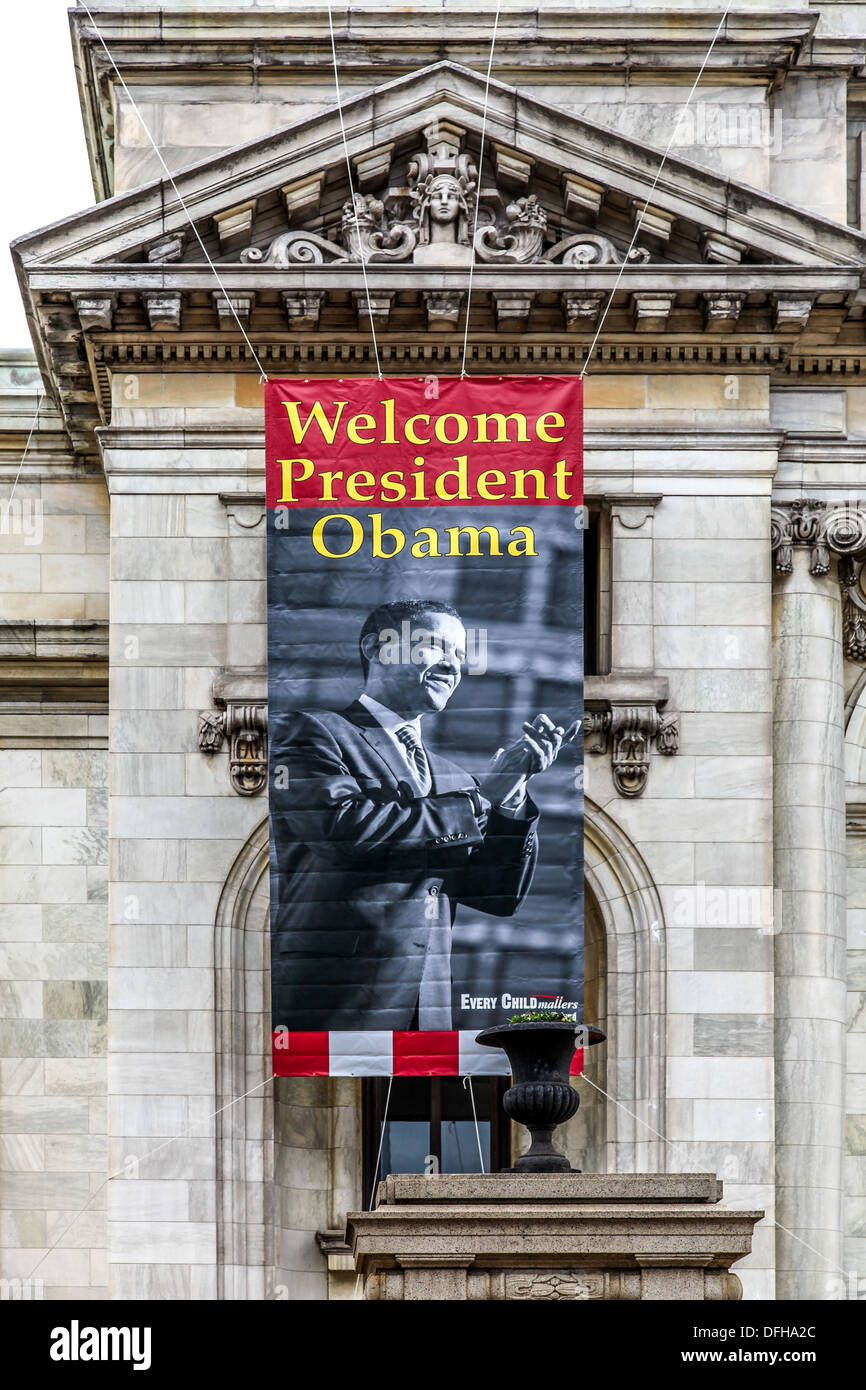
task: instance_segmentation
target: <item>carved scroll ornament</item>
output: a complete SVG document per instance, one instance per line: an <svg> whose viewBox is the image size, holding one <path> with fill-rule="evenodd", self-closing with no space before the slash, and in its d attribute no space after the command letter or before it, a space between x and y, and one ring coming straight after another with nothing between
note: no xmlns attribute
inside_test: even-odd
<svg viewBox="0 0 866 1390"><path fill-rule="evenodd" d="M630 798L641 796L646 788L650 769L651 751L653 744L657 753L666 756L675 755L679 749L679 721L677 715L663 715L655 705L612 705L611 710L587 712L585 726L587 738L586 751L592 754L605 754L610 746L614 785L621 796Z"/></svg>
<svg viewBox="0 0 866 1390"><path fill-rule="evenodd" d="M202 711L199 717L199 747L204 754L212 755L221 749L225 740L229 739L229 773L232 786L238 794L250 796L262 791L267 781L267 705L263 702L245 702L227 701L225 710Z"/></svg>
<svg viewBox="0 0 866 1390"><path fill-rule="evenodd" d="M859 663L866 663L866 594L863 587L864 571L866 564L866 508L857 503L830 504L819 499L805 498L771 508L771 545L776 573L792 573L794 547L808 547L810 551L810 573L821 577L829 572L832 555L838 556L842 606L843 645L846 659Z"/></svg>

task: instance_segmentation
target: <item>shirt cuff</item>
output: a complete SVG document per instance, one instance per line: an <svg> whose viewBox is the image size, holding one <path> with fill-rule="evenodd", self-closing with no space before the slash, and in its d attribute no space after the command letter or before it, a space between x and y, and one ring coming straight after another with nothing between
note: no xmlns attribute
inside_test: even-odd
<svg viewBox="0 0 866 1390"><path fill-rule="evenodd" d="M525 818L526 807L528 802L528 796L525 787L520 793L519 798L513 795L495 808L498 813L508 818L518 819L519 818Z"/></svg>

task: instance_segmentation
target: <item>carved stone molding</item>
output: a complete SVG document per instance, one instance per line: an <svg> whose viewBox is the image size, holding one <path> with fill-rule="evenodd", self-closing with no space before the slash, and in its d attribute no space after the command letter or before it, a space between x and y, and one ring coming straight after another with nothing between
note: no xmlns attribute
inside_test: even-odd
<svg viewBox="0 0 866 1390"><path fill-rule="evenodd" d="M352 292L352 297L355 307L358 325L362 328L369 325L370 321L377 327L385 330L388 326L392 306L395 296L395 292L389 292L362 290L356 290Z"/></svg>
<svg viewBox="0 0 866 1390"><path fill-rule="evenodd" d="M548 227L548 212L530 186L534 160L523 153L494 142L491 156L495 182L479 186L479 170L465 147L466 130L441 117L423 129L424 146L404 161L396 160L393 141L353 158L357 188L343 204L340 225L329 228L328 236L298 227L279 233L265 249L250 245L238 255L242 264L284 267L301 264L394 263L456 267L472 264L588 266L649 263L652 253L644 246L620 251L609 238L585 231L567 235L545 250L554 237ZM585 220L597 217L604 191L601 185L569 173L563 177L562 194L566 215ZM308 177L282 189L290 222L319 213L322 185L318 176ZM673 218L663 210L634 203L635 215L642 211L641 229L659 246L668 240ZM252 235L253 204L225 213L234 238L242 226Z"/></svg>
<svg viewBox="0 0 866 1390"><path fill-rule="evenodd" d="M176 330L181 327L182 297L179 292L147 293L143 297L150 327L153 331Z"/></svg>
<svg viewBox="0 0 866 1390"><path fill-rule="evenodd" d="M705 293L703 297L704 305L704 320L706 328L728 331L734 328L739 318L741 310L746 298L745 294L716 293L712 294Z"/></svg>
<svg viewBox="0 0 866 1390"><path fill-rule="evenodd" d="M803 294L795 292L779 292L771 296L774 312L774 328L777 333L797 333L802 331L807 325L815 299L814 295Z"/></svg>
<svg viewBox="0 0 866 1390"><path fill-rule="evenodd" d="M306 175L283 186L281 190L287 217L290 223L301 217L314 216L318 211L321 195L325 182L324 171L316 171L315 173Z"/></svg>
<svg viewBox="0 0 866 1390"><path fill-rule="evenodd" d="M842 607L843 648L848 661L866 664L866 536L866 505L848 502L834 505L819 499L803 498L788 504L773 506L771 510L771 543L776 573L789 574L793 569L793 547L808 547L810 551L810 572L818 577L828 573L833 554L838 557Z"/></svg>
<svg viewBox="0 0 866 1390"><path fill-rule="evenodd" d="M747 248L744 244L714 231L708 231L703 234L701 241L704 257L708 263L731 264L739 264Z"/></svg>
<svg viewBox="0 0 866 1390"><path fill-rule="evenodd" d="M510 293L506 291L495 291L492 296L498 329L506 331L515 329L523 331L527 326L535 297L532 293Z"/></svg>
<svg viewBox="0 0 866 1390"><path fill-rule="evenodd" d="M583 330L594 328L599 318L605 296L603 292L596 291L579 294L563 294L563 309L566 331L571 332L579 332Z"/></svg>
<svg viewBox="0 0 866 1390"><path fill-rule="evenodd" d="M200 712L198 734L200 751L208 756L220 751L225 741L229 741L229 773L232 786L237 793L248 796L256 795L264 789L267 779L267 700L262 698L251 698L263 683L259 671L230 673L214 682L214 709Z"/></svg>
<svg viewBox="0 0 866 1390"><path fill-rule="evenodd" d="M845 656L850 661L866 665L866 593L863 588L866 577L866 565L863 560L846 555L840 557L839 570L842 599L843 645Z"/></svg>
<svg viewBox="0 0 866 1390"><path fill-rule="evenodd" d="M636 332L652 332L666 327L676 296L671 293L634 293L631 302L633 326Z"/></svg>
<svg viewBox="0 0 866 1390"><path fill-rule="evenodd" d="M679 716L665 711L669 689L666 679L644 672L615 672L605 677L587 677L585 692L587 702L598 707L587 711L585 718L586 752L595 755L612 754L614 782L621 796L640 796L646 788L652 750L661 755L673 755L679 751ZM208 756L219 751L228 738L230 773L233 788L242 795L253 795L265 788L267 773L267 676L264 668L232 668L214 681L214 708L199 713L199 748Z"/></svg>
<svg viewBox="0 0 866 1390"><path fill-rule="evenodd" d="M114 312L117 301L117 294L73 294L72 299L83 331L106 331L112 328Z"/></svg>
<svg viewBox="0 0 866 1390"><path fill-rule="evenodd" d="M641 796L646 788L649 774L652 747L660 755L669 756L679 752L679 715L663 714L656 703L634 704L611 703L609 710L587 711L585 718L586 753L601 755L610 751L614 784L619 794L629 798Z"/></svg>
<svg viewBox="0 0 866 1390"><path fill-rule="evenodd" d="M584 266L621 265L624 261L629 265L648 264L651 253L645 248L636 246L623 255L609 238L596 233L581 232L564 238L549 249L543 257L544 263L556 263L566 266Z"/></svg>
<svg viewBox="0 0 866 1390"><path fill-rule="evenodd" d="M521 197L505 206L505 227L490 226L478 228L475 239L475 249L480 261L517 264L538 262L542 254L547 223L547 216L534 194L526 197Z"/></svg>
<svg viewBox="0 0 866 1390"><path fill-rule="evenodd" d="M257 204L257 200L253 198L215 214L213 220L219 241L221 254L227 252L250 236Z"/></svg>
<svg viewBox="0 0 866 1390"><path fill-rule="evenodd" d="M429 329L452 329L458 324L463 304L467 296L461 291L425 291L424 298L427 315L427 321Z"/></svg>
<svg viewBox="0 0 866 1390"><path fill-rule="evenodd" d="M291 329L298 331L311 331L318 327L324 295L323 291L312 290L304 292L284 291L282 296L288 325Z"/></svg>
<svg viewBox="0 0 866 1390"><path fill-rule="evenodd" d="M771 542L776 572L784 574L792 572L793 546L807 546L811 549L810 572L815 575L827 574L832 553L838 556L860 556L866 554L866 506L856 503L831 504L815 498L802 498L788 504L773 506L771 510Z"/></svg>
<svg viewBox="0 0 866 1390"><path fill-rule="evenodd" d="M186 244L186 229L164 235L149 245L146 253L148 262L152 264L166 264L180 261Z"/></svg>
<svg viewBox="0 0 866 1390"><path fill-rule="evenodd" d="M248 326L255 302L255 292L232 292L225 294L220 291L213 291L213 297L217 311L220 330L234 331L238 322Z"/></svg>

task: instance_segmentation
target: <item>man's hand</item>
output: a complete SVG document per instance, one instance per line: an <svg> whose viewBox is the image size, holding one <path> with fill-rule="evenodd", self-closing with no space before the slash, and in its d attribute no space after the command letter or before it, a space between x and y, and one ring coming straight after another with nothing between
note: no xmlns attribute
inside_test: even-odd
<svg viewBox="0 0 866 1390"><path fill-rule="evenodd" d="M563 742L564 730L544 714L539 714L534 720L523 724L523 735L514 743L498 750L487 773L479 782L479 792L494 806L499 806L506 802L522 799L528 778L548 769L557 757Z"/></svg>

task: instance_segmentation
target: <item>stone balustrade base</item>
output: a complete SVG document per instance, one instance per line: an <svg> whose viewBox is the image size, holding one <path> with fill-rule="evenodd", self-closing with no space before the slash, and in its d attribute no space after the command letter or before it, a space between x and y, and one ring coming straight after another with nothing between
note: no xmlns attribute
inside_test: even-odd
<svg viewBox="0 0 866 1390"><path fill-rule="evenodd" d="M379 1186L376 1209L347 1216L347 1239L368 1300L725 1300L741 1298L741 1283L730 1267L750 1252L753 1228L765 1213L721 1206L722 1184L711 1174L503 1174L487 1175L391 1175Z"/></svg>

